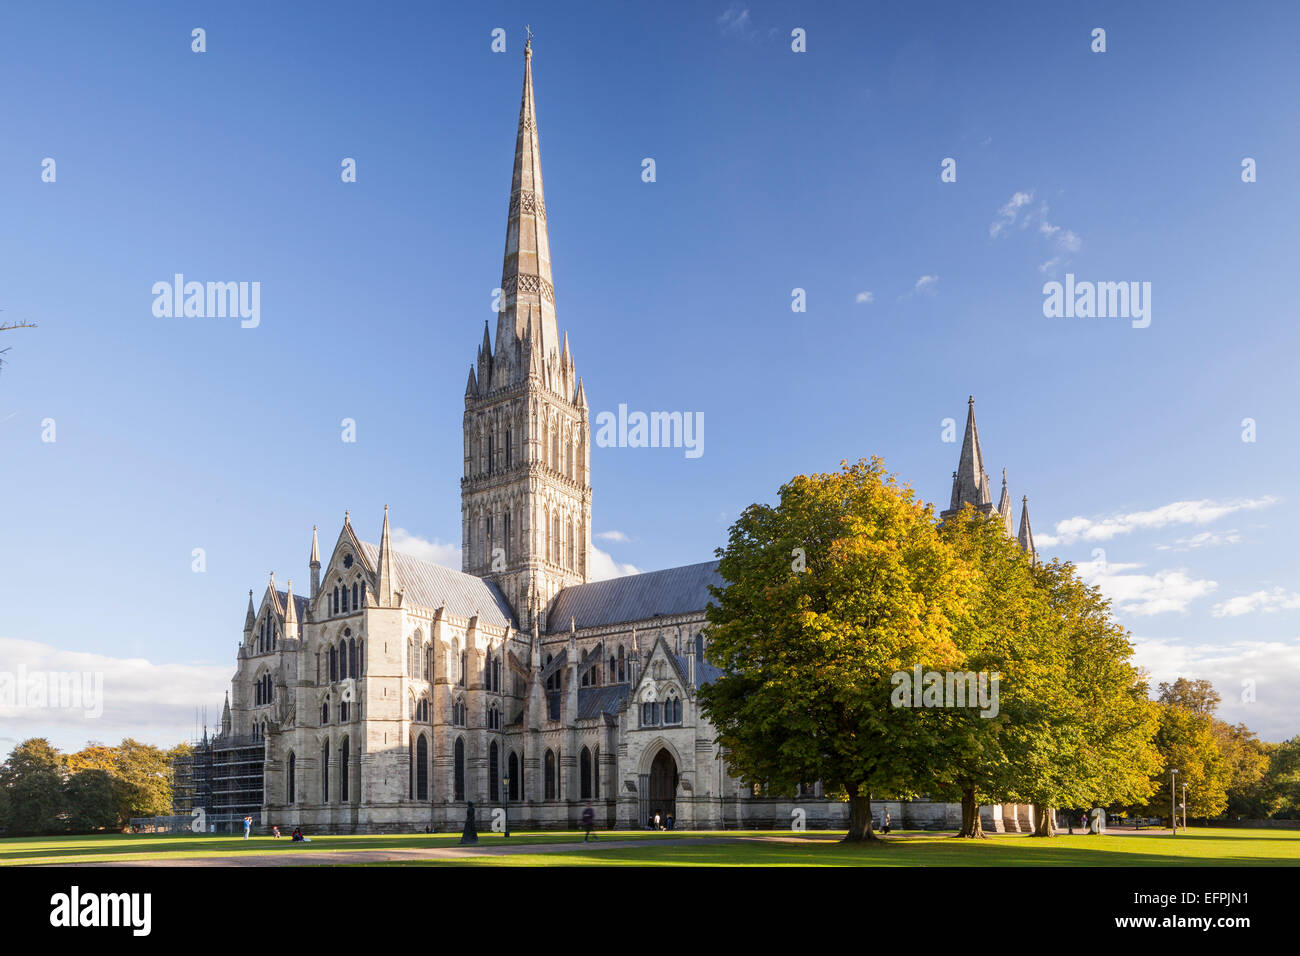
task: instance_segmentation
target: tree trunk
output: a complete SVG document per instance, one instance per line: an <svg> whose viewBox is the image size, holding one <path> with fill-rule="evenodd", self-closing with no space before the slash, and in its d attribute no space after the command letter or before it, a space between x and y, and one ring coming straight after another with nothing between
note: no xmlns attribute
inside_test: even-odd
<svg viewBox="0 0 1300 956"><path fill-rule="evenodd" d="M962 790L962 827L958 836L964 838L985 838L974 788L968 787Z"/></svg>
<svg viewBox="0 0 1300 956"><path fill-rule="evenodd" d="M1038 804L1035 804L1035 828L1033 836L1052 837L1056 836L1055 815L1055 809Z"/></svg>
<svg viewBox="0 0 1300 956"><path fill-rule="evenodd" d="M849 788L848 792L850 796L850 811L849 830L843 842L856 842L875 841L879 840L873 830L869 794L859 795L856 788Z"/></svg>

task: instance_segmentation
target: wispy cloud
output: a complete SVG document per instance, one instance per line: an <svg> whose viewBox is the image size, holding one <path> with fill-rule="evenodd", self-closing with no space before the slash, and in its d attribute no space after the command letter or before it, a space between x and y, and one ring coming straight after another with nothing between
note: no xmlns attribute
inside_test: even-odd
<svg viewBox="0 0 1300 956"><path fill-rule="evenodd" d="M937 285L940 277L932 275L923 275L916 280L914 287L914 293L932 295L936 294Z"/></svg>
<svg viewBox="0 0 1300 956"><path fill-rule="evenodd" d="M1137 563L1108 563L1103 555L1090 562L1077 564L1078 573L1086 582L1099 588L1117 613L1139 616L1149 616L1162 613L1185 611L1191 602L1216 590L1218 586L1216 581L1193 578L1183 569L1168 569L1149 574L1132 572L1145 566Z"/></svg>
<svg viewBox="0 0 1300 956"><path fill-rule="evenodd" d="M862 291L856 294L855 302L861 304L868 304L874 302L874 294L869 291Z"/></svg>
<svg viewBox="0 0 1300 956"><path fill-rule="evenodd" d="M1156 544L1156 550L1184 551L1207 547L1215 547L1240 543L1242 537L1236 529L1224 531L1208 531L1177 539L1171 544Z"/></svg>
<svg viewBox="0 0 1300 956"><path fill-rule="evenodd" d="M1104 541L1140 530L1148 530L1181 524L1206 524L1237 512L1262 508L1275 504L1280 499L1272 495L1259 498L1247 498L1218 501L1206 499L1195 501L1178 501L1151 510L1118 514L1095 518L1076 516L1058 522L1055 526L1055 534L1038 535L1041 543L1048 545L1068 545L1080 541Z"/></svg>
<svg viewBox="0 0 1300 956"><path fill-rule="evenodd" d="M447 543L443 543L435 539L431 541L411 533L402 528L392 530L391 537L394 550L455 570L460 570L462 566L462 558L460 546Z"/></svg>
<svg viewBox="0 0 1300 956"><path fill-rule="evenodd" d="M1002 235L1016 224L1022 209L1028 205L1033 199L1033 191L1028 192L1016 192L999 210L996 218L990 226L989 233L991 237L996 238Z"/></svg>
<svg viewBox="0 0 1300 956"><path fill-rule="evenodd" d="M1211 610L1212 615L1219 618L1240 616L1256 612L1271 613L1281 610L1292 610L1300 608L1300 594L1278 587L1271 590L1261 590L1245 595L1234 597L1214 605Z"/></svg>
<svg viewBox="0 0 1300 956"><path fill-rule="evenodd" d="M1039 235L1050 242L1056 254L1038 266L1040 272L1054 274L1058 266L1067 261L1069 256L1079 251L1082 246L1082 238L1074 231L1053 223L1049 219L1049 206L1044 200L1034 206L1034 190L1016 192L998 211L989 228L990 238L1006 237L1013 229L1023 230L1035 224Z"/></svg>
<svg viewBox="0 0 1300 956"><path fill-rule="evenodd" d="M742 37L751 35L753 31L753 26L748 8L739 3L733 3L717 18L717 22L723 34Z"/></svg>
<svg viewBox="0 0 1300 956"><path fill-rule="evenodd" d="M622 532L617 530L610 530L595 534L595 537L605 540L609 540L622 543L628 543L632 540L629 536Z"/></svg>

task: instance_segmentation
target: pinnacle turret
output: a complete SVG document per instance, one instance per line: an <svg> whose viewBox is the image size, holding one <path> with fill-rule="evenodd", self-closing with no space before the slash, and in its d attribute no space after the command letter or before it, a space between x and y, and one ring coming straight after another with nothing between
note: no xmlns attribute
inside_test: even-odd
<svg viewBox="0 0 1300 956"><path fill-rule="evenodd" d="M1028 511L1026 495L1022 499L1022 511L1018 538L1020 546L1025 553L1030 557L1031 563L1037 564L1037 558Z"/></svg>

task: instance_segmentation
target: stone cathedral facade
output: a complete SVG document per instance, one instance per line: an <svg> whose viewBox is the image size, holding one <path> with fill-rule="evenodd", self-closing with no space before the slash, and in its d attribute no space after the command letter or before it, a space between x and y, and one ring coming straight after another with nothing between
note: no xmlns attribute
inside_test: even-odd
<svg viewBox="0 0 1300 956"><path fill-rule="evenodd" d="M362 541L346 516L325 561L313 528L307 588L279 590L273 576L257 603L251 591L231 693L222 717L222 736L254 739L263 745L262 823L325 832L459 830L472 800L481 828L506 811L512 827L573 827L590 804L601 827L642 828L656 812L682 828L788 826L797 806L811 827L847 825L847 804L822 799L819 784L790 799L766 799L731 776L697 704L697 689L718 674L703 658L709 586L721 584L715 561L601 581L590 581L592 503L589 405L566 337L559 334L549 248L529 45L525 55L495 342L486 326L465 390L461 571L452 570L394 550L386 507L378 543ZM972 406L951 504L992 510ZM891 805L895 825L945 825L953 808L924 801ZM1015 809L995 808L986 829L1021 828ZM1019 538L1032 551L1026 512ZM1004 486L1001 512L1010 526L1010 503Z"/></svg>

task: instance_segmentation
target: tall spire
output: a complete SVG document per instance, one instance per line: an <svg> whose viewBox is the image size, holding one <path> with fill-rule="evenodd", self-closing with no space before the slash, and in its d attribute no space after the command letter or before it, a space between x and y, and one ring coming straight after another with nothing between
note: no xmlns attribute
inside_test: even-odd
<svg viewBox="0 0 1300 956"><path fill-rule="evenodd" d="M941 517L958 513L967 503L986 516L993 513L992 501L975 419L973 395L968 400L968 413L958 468L954 475L950 506L948 510L942 513Z"/></svg>
<svg viewBox="0 0 1300 956"><path fill-rule="evenodd" d="M1013 536L1013 510L1008 488L1005 467L1002 471L1002 488L998 511L1004 523L1005 531L1008 536Z"/></svg>
<svg viewBox="0 0 1300 956"><path fill-rule="evenodd" d="M388 513L388 506L385 505L384 516L378 560L377 579L377 603L384 607L391 606L393 593L392 551Z"/></svg>
<svg viewBox="0 0 1300 956"><path fill-rule="evenodd" d="M249 600L247 610L244 630L246 635L251 634L255 624L255 613L253 601L253 593L250 588L249 595Z"/></svg>
<svg viewBox="0 0 1300 956"><path fill-rule="evenodd" d="M501 286L503 293L498 324L498 341L507 330L522 339L527 323L527 313L520 305L533 305L540 316L541 340L539 344L544 361L559 347L549 248L531 65L531 37L524 50L524 74L509 206L507 232Z"/></svg>
<svg viewBox="0 0 1300 956"><path fill-rule="evenodd" d="M1022 511L1018 539L1021 548L1030 558L1032 564L1037 564L1037 558L1027 506L1027 496L1023 496L1022 501Z"/></svg>

